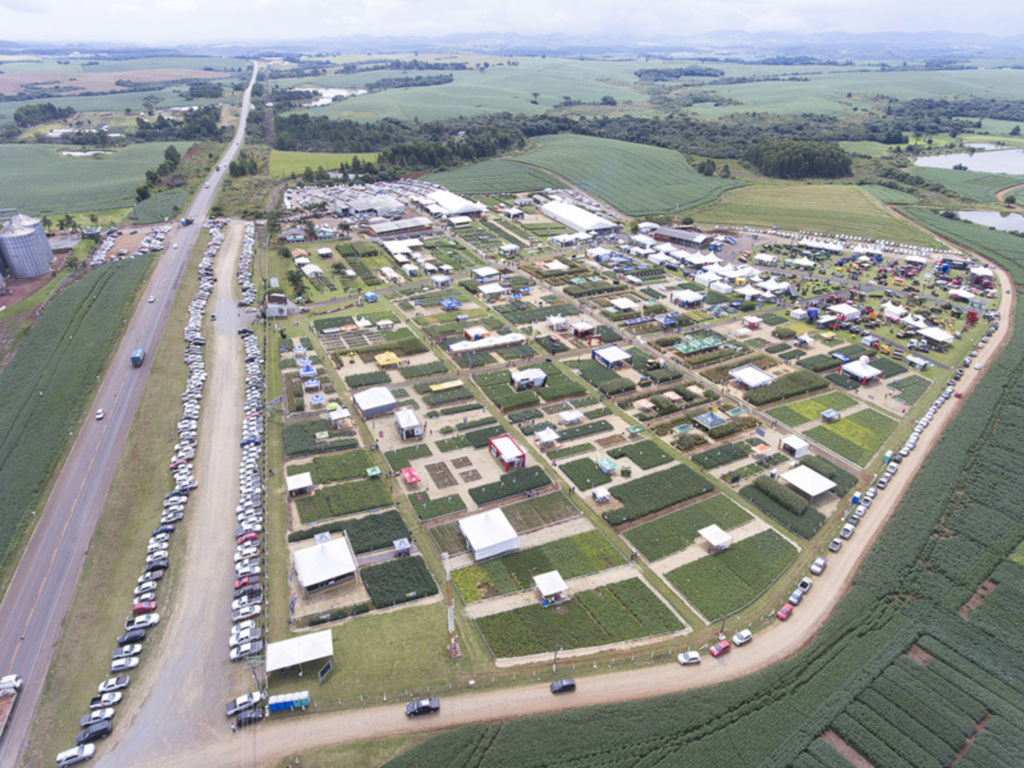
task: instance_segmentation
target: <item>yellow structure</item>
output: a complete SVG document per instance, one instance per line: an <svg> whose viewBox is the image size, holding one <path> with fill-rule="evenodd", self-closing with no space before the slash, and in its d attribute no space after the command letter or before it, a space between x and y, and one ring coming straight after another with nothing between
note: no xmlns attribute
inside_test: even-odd
<svg viewBox="0 0 1024 768"><path fill-rule="evenodd" d="M388 351L377 355L376 354L374 359L380 368L384 369L388 367L398 366L402 360L392 351Z"/></svg>

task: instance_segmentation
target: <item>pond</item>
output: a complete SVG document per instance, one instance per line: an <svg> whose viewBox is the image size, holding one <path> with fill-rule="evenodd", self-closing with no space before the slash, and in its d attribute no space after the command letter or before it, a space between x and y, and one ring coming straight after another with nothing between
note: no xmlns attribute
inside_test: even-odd
<svg viewBox="0 0 1024 768"><path fill-rule="evenodd" d="M999 211L956 211L957 215L961 219L1003 231L1013 231L1024 232L1024 215L1017 213L1011 213Z"/></svg>
<svg viewBox="0 0 1024 768"><path fill-rule="evenodd" d="M1024 150L1018 149L1005 149L994 151L981 151L973 153L961 153L931 156L919 158L915 163L916 166L934 168L951 169L956 165L963 165L969 170L990 173L998 173L1024 175Z"/></svg>
<svg viewBox="0 0 1024 768"><path fill-rule="evenodd" d="M307 86L302 86L291 89L294 91L314 91L320 94L320 98L314 101L304 104L305 107L312 107L325 106L331 104L336 97L341 97L346 98L367 93L367 89L356 88L352 89L315 87Z"/></svg>

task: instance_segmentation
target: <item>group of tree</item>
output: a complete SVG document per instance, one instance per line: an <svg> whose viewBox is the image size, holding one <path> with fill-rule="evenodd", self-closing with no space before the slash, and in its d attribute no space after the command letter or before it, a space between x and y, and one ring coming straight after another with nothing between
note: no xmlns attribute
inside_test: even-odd
<svg viewBox="0 0 1024 768"><path fill-rule="evenodd" d="M637 70L634 74L640 81L657 82L680 79L686 77L719 77L725 74L724 70L717 69L701 65L691 65L686 67L666 68L653 68Z"/></svg>
<svg viewBox="0 0 1024 768"><path fill-rule="evenodd" d="M367 84L366 88L371 91L376 91L388 89L420 87L448 84L454 81L454 76L448 73L433 75L419 75L412 77L400 77L384 78Z"/></svg>
<svg viewBox="0 0 1024 768"><path fill-rule="evenodd" d="M382 70L415 71L465 71L469 69L469 65L464 62L437 62L423 61L415 58L411 60L389 59L366 60L346 63L335 71L339 74L349 74Z"/></svg>
<svg viewBox="0 0 1024 768"><path fill-rule="evenodd" d="M188 94L189 98L221 98L223 95L223 86L217 82L205 81L194 81L189 83L188 90Z"/></svg>
<svg viewBox="0 0 1024 768"><path fill-rule="evenodd" d="M213 104L184 112L181 120L169 120L160 114L151 122L140 118L136 120L136 136L143 141L172 141L227 140L227 130L219 125L220 115L220 107Z"/></svg>
<svg viewBox="0 0 1024 768"><path fill-rule="evenodd" d="M67 118L76 114L76 110L71 107L58 107L49 102L42 103L28 104L20 106L14 110L13 117L17 126L22 129Z"/></svg>
<svg viewBox="0 0 1024 768"><path fill-rule="evenodd" d="M136 189L136 200L140 202L150 197L152 188L174 175L180 164L181 158L180 153L172 144L165 149L163 162L154 169L148 169L145 174L146 183ZM184 183L184 179L180 179L180 183Z"/></svg>
<svg viewBox="0 0 1024 768"><path fill-rule="evenodd" d="M743 159L752 165L763 175L775 178L796 179L813 177L818 178L836 178L848 176L852 173L852 157L838 145L822 142L811 142L771 140L750 145L744 152Z"/></svg>
<svg viewBox="0 0 1024 768"><path fill-rule="evenodd" d="M259 173L259 164L255 156L242 150L236 158L229 163L228 170L231 177L236 178L248 175L254 175Z"/></svg>

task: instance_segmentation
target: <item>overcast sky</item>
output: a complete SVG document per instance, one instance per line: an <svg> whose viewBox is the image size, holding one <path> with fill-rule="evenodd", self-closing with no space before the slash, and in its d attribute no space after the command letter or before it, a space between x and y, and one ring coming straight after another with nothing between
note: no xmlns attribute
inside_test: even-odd
<svg viewBox="0 0 1024 768"><path fill-rule="evenodd" d="M525 34L619 34L628 29L631 37L663 37L675 31L682 41L690 34L737 28L750 32L919 32L934 31L981 32L999 36L1024 32L1024 4L1016 0L990 0L979 13L965 11L964 5L924 0L781 0L768 3L752 0L647 0L635 3L618 0L431 0L420 2L409 0L0 0L0 38L17 41L148 43L154 45L215 41L248 42L347 36L357 34L376 36L432 36L452 33L501 31Z"/></svg>

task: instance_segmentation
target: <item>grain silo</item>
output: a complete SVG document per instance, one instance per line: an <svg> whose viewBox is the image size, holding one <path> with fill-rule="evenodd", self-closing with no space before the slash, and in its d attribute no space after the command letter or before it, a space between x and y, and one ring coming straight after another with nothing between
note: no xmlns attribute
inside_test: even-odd
<svg viewBox="0 0 1024 768"><path fill-rule="evenodd" d="M53 256L48 241L40 221L17 212L9 218L0 233L0 257L10 277L17 278L33 278L48 273Z"/></svg>

